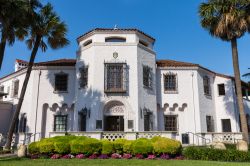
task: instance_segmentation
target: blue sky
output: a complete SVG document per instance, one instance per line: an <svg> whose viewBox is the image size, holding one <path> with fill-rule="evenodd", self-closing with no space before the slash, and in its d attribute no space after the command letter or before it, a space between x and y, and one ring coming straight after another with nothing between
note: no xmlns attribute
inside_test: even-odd
<svg viewBox="0 0 250 166"><path fill-rule="evenodd" d="M43 0L42 3L51 2L61 19L67 23L69 31L67 36L71 42L69 46L59 50L54 50L48 49L45 53L39 52L36 61L44 61L63 58L75 58L76 54L77 46L76 38L90 29L98 27L113 28L116 23L119 28L137 28L152 36L156 39L155 48L157 55L157 59L169 59L197 63L214 71L231 75L233 74L232 60L230 43L224 42L218 39L213 38L199 25L198 5L205 0L182 0L180 1L170 0L87 0ZM23 42L16 42L13 47L7 47L4 60L3 66L0 72L0 77L13 72L15 59L21 59L28 60L30 55L30 49L29 51ZM249 59L250 49L250 34L246 34L244 37L238 40L238 44L241 72L242 74L248 71L247 67L250 67Z"/></svg>

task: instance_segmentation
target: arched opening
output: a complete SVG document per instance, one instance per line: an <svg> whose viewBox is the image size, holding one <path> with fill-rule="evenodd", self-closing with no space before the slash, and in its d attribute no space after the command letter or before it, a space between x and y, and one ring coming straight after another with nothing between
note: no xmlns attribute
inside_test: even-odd
<svg viewBox="0 0 250 166"><path fill-rule="evenodd" d="M126 42L126 38L117 36L113 36L115 37L107 37L105 38L105 42Z"/></svg>
<svg viewBox="0 0 250 166"><path fill-rule="evenodd" d="M124 112L125 108L124 104L119 101L111 101L107 103L104 108L104 130L107 131L124 131Z"/></svg>

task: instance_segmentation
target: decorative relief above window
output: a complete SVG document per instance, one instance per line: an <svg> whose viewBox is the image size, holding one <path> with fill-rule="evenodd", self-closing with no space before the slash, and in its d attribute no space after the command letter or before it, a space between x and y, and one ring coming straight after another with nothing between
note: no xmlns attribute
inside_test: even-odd
<svg viewBox="0 0 250 166"><path fill-rule="evenodd" d="M110 93L108 92L115 93L125 93L126 91L126 63L105 63L105 89L104 89L106 93Z"/></svg>
<svg viewBox="0 0 250 166"><path fill-rule="evenodd" d="M88 85L88 66L84 66L80 68L79 67L80 79L79 77L79 82L80 88L86 88Z"/></svg>
<svg viewBox="0 0 250 166"><path fill-rule="evenodd" d="M177 74L169 72L170 73L164 74L163 79L164 77L164 92L167 93L176 93L178 92L178 88L177 84L178 86L177 79Z"/></svg>
<svg viewBox="0 0 250 166"><path fill-rule="evenodd" d="M143 85L145 88L152 89L153 87L153 75L152 68L148 66L144 65L143 66Z"/></svg>

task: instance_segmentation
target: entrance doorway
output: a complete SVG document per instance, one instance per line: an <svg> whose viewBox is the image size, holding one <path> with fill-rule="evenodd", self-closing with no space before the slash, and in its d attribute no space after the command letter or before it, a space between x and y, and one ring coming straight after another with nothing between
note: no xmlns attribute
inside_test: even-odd
<svg viewBox="0 0 250 166"><path fill-rule="evenodd" d="M124 131L124 117L122 116L105 116L104 119L105 117L104 130L107 131Z"/></svg>

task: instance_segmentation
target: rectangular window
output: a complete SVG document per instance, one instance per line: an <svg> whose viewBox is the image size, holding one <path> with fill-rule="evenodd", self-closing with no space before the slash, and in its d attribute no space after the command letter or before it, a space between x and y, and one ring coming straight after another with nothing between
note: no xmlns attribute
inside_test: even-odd
<svg viewBox="0 0 250 166"><path fill-rule="evenodd" d="M4 93L4 86L0 86L0 92ZM0 100L3 100L3 96L0 96Z"/></svg>
<svg viewBox="0 0 250 166"><path fill-rule="evenodd" d="M14 83L13 88L14 88L13 93L13 97L17 97L18 96L19 86L19 80L18 80L14 81L13 85Z"/></svg>
<svg viewBox="0 0 250 166"><path fill-rule="evenodd" d="M230 119L224 119L220 120L222 121L222 132L231 132L231 123Z"/></svg>
<svg viewBox="0 0 250 166"><path fill-rule="evenodd" d="M211 94L210 84L210 80L208 76L204 76L203 79L204 93L206 95L210 96Z"/></svg>
<svg viewBox="0 0 250 166"><path fill-rule="evenodd" d="M167 115L163 118L165 118L165 131L177 131L177 116L175 115Z"/></svg>
<svg viewBox="0 0 250 166"><path fill-rule="evenodd" d="M55 115L54 120L54 131L66 131L67 129L67 115Z"/></svg>
<svg viewBox="0 0 250 166"><path fill-rule="evenodd" d="M224 96L225 94L225 85L223 84L218 84L218 92L220 96Z"/></svg>
<svg viewBox="0 0 250 166"><path fill-rule="evenodd" d="M79 70L80 74L80 88L86 88L88 84L88 67L83 66L83 68L82 66Z"/></svg>
<svg viewBox="0 0 250 166"><path fill-rule="evenodd" d="M143 66L143 84L145 88L150 88L151 90L152 86L152 68L151 68L148 66Z"/></svg>
<svg viewBox="0 0 250 166"><path fill-rule="evenodd" d="M19 132L24 133L26 132L27 120L26 114L24 112L22 115L21 113L20 123Z"/></svg>
<svg viewBox="0 0 250 166"><path fill-rule="evenodd" d="M214 124L213 117L211 116L206 116L207 132L214 132Z"/></svg>
<svg viewBox="0 0 250 166"><path fill-rule="evenodd" d="M66 74L56 74L55 77L55 91L60 92L65 92L67 91L68 81L68 75Z"/></svg>
<svg viewBox="0 0 250 166"><path fill-rule="evenodd" d="M106 63L105 66L105 92L126 92L125 75L125 68L126 64L120 63Z"/></svg>
<svg viewBox="0 0 250 166"><path fill-rule="evenodd" d="M172 73L167 73L169 74L165 74L164 77L164 91L167 92L173 92L177 91L177 75Z"/></svg>
<svg viewBox="0 0 250 166"><path fill-rule="evenodd" d="M96 129L102 129L102 120L96 120Z"/></svg>
<svg viewBox="0 0 250 166"><path fill-rule="evenodd" d="M133 120L128 120L128 129L133 129Z"/></svg>

